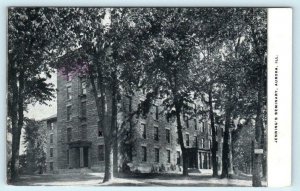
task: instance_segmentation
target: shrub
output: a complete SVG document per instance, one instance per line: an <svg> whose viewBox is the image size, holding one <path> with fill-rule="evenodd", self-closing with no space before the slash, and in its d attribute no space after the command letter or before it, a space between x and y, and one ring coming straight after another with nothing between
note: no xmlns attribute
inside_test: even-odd
<svg viewBox="0 0 300 191"><path fill-rule="evenodd" d="M159 172L166 172L166 166L165 168L164 164L160 164L162 165L159 167Z"/></svg>
<svg viewBox="0 0 300 191"><path fill-rule="evenodd" d="M159 168L156 166L152 165L151 169L151 173L158 173L159 172Z"/></svg>
<svg viewBox="0 0 300 191"><path fill-rule="evenodd" d="M138 168L134 170L134 173L138 174L142 173L141 172Z"/></svg>
<svg viewBox="0 0 300 191"><path fill-rule="evenodd" d="M130 169L131 170L127 163L128 162L124 162L122 165L122 169L121 167L122 171L122 172L126 173L130 173Z"/></svg>
<svg viewBox="0 0 300 191"><path fill-rule="evenodd" d="M170 166L171 171L176 171L176 165L172 164Z"/></svg>

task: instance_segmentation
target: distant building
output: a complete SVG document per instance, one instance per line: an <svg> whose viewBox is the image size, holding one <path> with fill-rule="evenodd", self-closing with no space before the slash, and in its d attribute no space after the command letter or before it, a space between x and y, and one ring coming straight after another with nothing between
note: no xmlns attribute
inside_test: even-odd
<svg viewBox="0 0 300 191"><path fill-rule="evenodd" d="M94 98L87 84L88 82L85 77L75 76L66 79L58 75L57 116L57 125L54 125L53 136L53 141L57 141L57 146L49 144L49 149L53 149L53 154L52 159L47 153L47 163L55 169L81 168L85 167L100 171L104 171L104 149L103 130L98 120ZM126 163L133 170L137 170L145 172L150 172L163 167L167 170L181 169L182 163L181 149L177 141L177 127L175 118L168 120L163 112L162 101L159 99L152 105L151 110L145 117L141 115L124 124L121 123L128 117L128 113L135 110L145 97L145 93L141 92L136 92L134 96L124 96L118 100L118 132L121 136L115 146L118 151L117 154L119 170ZM211 130L208 121L200 121L198 117L190 117L187 115L182 116L184 142L189 152L189 168L208 169L212 168L211 159ZM110 104L111 100L107 100L106 106L107 114L106 118L109 122ZM195 109L202 107L195 105ZM131 138L128 137L131 132Z"/></svg>
<svg viewBox="0 0 300 191"><path fill-rule="evenodd" d="M53 172L58 170L58 166L57 164L58 160L57 149L58 151L57 144L57 133L58 129L57 124L57 118L56 114L41 120L44 129L45 127L46 131L46 142L45 146L46 154L46 172Z"/></svg>

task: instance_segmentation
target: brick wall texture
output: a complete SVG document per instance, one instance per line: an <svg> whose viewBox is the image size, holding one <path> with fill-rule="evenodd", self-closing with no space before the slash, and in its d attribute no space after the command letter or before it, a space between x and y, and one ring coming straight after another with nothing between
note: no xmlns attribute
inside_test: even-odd
<svg viewBox="0 0 300 191"><path fill-rule="evenodd" d="M86 95L82 95L82 82L87 79L79 77L74 77L69 81L58 75L57 115L57 119L55 140L57 144L57 148L55 148L55 168L61 169L87 167L101 171L105 168L100 145L104 145L103 135L99 134L98 119L96 108L95 100L92 94L91 86L87 85ZM127 119L129 110L135 111L142 100L146 98L142 92L136 92L134 96L124 96L118 100L118 132L120 137L116 145L118 148L118 162L120 169L124 161L131 167L131 170L150 171L163 165L169 171L173 165L173 168L180 169L180 165L177 165L177 153L182 151L177 143L177 130L175 118L168 121L165 116L163 107L160 99L156 100L148 113L145 117L141 115L133 117L130 122L123 124L123 121ZM200 122L199 117L188 119L188 128L186 118L182 117L182 123L184 127L184 142L189 135L189 144L188 148L197 148L196 154L198 162L196 168L210 168L210 151L211 131L208 121ZM125 137L126 133L131 128L133 139L131 139L132 146L129 152L132 152L132 160L127 159L123 153L123 149L128 142ZM109 124L110 100L107 100L107 122ZM207 166L200 165L200 160L204 160L204 154ZM146 161L144 161L144 154L143 147L145 147L147 152ZM167 129L170 133L170 142L167 141ZM158 130L158 140L155 140L156 127ZM68 106L71 111L70 118L68 121ZM146 130L146 138L143 137L144 125ZM84 114L84 103L86 103L86 115ZM156 114L157 110L155 106L158 106L158 119ZM159 156L154 153L158 148ZM194 141L197 136L197 143ZM170 157L167 156L170 152Z"/></svg>

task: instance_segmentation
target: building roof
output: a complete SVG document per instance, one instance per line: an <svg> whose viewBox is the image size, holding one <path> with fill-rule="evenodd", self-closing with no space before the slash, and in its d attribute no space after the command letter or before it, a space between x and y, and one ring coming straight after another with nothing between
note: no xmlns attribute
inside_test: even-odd
<svg viewBox="0 0 300 191"><path fill-rule="evenodd" d="M50 120L55 119L57 118L57 114L54 114L50 116L40 120L41 121L46 121Z"/></svg>

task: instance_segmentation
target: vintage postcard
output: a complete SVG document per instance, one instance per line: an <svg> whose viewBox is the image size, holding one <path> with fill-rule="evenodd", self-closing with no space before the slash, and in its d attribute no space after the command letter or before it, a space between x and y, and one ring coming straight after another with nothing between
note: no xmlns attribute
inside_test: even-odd
<svg viewBox="0 0 300 191"><path fill-rule="evenodd" d="M7 61L8 65L7 96L7 183L12 185L41 186L173 186L214 187L279 187L291 185L291 163L292 29L292 8L282 8L242 7L238 8L220 7L171 8L87 7L9 7L7 11Z"/></svg>

